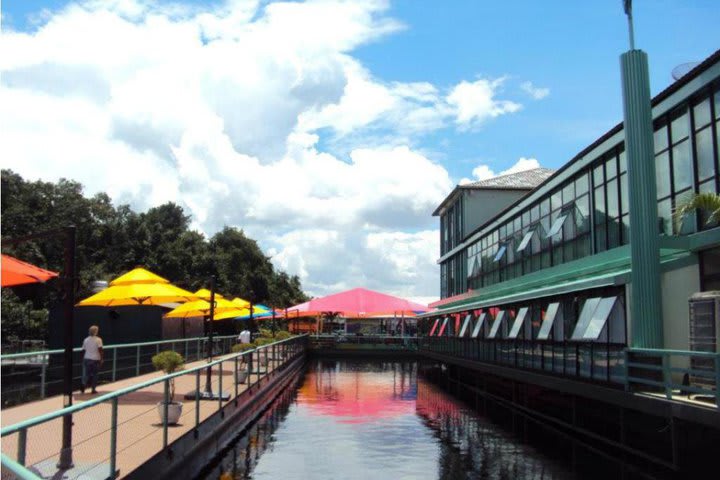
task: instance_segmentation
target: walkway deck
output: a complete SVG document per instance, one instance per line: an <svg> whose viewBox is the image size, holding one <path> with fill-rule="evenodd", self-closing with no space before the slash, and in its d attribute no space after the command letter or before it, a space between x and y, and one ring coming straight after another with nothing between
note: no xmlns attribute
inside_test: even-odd
<svg viewBox="0 0 720 480"><path fill-rule="evenodd" d="M120 398L118 404L117 463L121 479L163 449L163 430L156 404L163 399L163 382L144 389L131 393ZM109 471L110 430L111 422L111 402L106 402L73 414L73 458L76 466L70 474L71 479L83 473L88 478L107 478ZM57 419L29 429L27 438L26 465L35 467L47 475L57 461L61 445L62 429L62 419ZM168 445L194 428L196 416L195 400L183 400L184 394L195 390L196 378L194 374L176 378L175 400L184 402L182 416L178 424L168 429ZM63 408L61 395L3 410L1 422L3 427ZM77 403L163 376L161 371L98 386L97 395L75 393L73 401ZM220 373L223 378L223 391L229 393L231 401L235 394L234 373L231 369L232 363L227 363L221 373L218 368L212 368L212 379L213 391L218 392ZM201 422L219 410L219 400L199 402L199 418ZM18 435L14 434L2 439L2 452L17 459ZM280 364L279 360L275 362L270 361L265 376ZM239 384L238 394L248 389L247 384ZM204 361L187 364L188 368L203 365ZM200 380L202 389L206 383L204 373ZM258 378L253 374L253 382Z"/></svg>

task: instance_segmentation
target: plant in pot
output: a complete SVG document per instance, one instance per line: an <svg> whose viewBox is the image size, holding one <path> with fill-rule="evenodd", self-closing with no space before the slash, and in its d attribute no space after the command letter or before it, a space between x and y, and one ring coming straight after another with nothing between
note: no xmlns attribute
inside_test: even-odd
<svg viewBox="0 0 720 480"><path fill-rule="evenodd" d="M157 354L152 357L152 364L157 370L162 371L167 375L171 374L181 369L184 363L183 357L178 353L174 351L164 351ZM175 387L174 378L169 380L169 402L167 405L167 424L177 424L182 412L183 403L174 401ZM160 422L164 424L165 416L165 402L163 399L157 406L160 418Z"/></svg>
<svg viewBox="0 0 720 480"><path fill-rule="evenodd" d="M246 381L248 374L247 368L243 367L247 363L246 359L247 355L240 356L239 367L236 373L238 383L242 384ZM234 345L231 349L233 353L238 353L253 349L254 345L251 343L239 343L241 344Z"/></svg>
<svg viewBox="0 0 720 480"><path fill-rule="evenodd" d="M268 352L257 350L258 365L263 366L267 365ZM275 340L271 338L261 337L254 340L254 346L257 348L271 343Z"/></svg>

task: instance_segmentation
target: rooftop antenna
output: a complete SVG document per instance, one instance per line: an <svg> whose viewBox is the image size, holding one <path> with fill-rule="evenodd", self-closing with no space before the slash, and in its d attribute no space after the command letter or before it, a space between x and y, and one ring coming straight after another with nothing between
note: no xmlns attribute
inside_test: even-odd
<svg viewBox="0 0 720 480"><path fill-rule="evenodd" d="M673 79L677 81L678 80L687 74L702 62L695 61L691 62L683 63L679 65L672 69L671 74Z"/></svg>
<svg viewBox="0 0 720 480"><path fill-rule="evenodd" d="M624 11L627 16L628 22L629 36L630 50L635 50L634 37L634 30L632 18L632 0L623 0Z"/></svg>

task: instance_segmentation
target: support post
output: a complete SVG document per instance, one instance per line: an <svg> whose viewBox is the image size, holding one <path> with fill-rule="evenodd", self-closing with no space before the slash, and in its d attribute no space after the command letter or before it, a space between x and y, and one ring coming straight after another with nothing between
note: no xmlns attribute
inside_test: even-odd
<svg viewBox="0 0 720 480"><path fill-rule="evenodd" d="M112 382L116 382L117 362L117 347L113 349L112 370Z"/></svg>
<svg viewBox="0 0 720 480"><path fill-rule="evenodd" d="M64 285L64 407L72 406L73 356L73 335L75 292L75 263L76 229L74 225L65 229L64 259L65 263L64 268L65 272ZM56 468L63 470L69 469L74 466L72 455L72 414L63 416L62 443L59 461Z"/></svg>
<svg viewBox="0 0 720 480"><path fill-rule="evenodd" d="M116 471L117 443L117 424L118 402L118 397L114 397L112 400L111 411L110 441L110 467L109 478L114 480Z"/></svg>
<svg viewBox="0 0 720 480"><path fill-rule="evenodd" d="M663 348L663 335L657 205L652 116L647 54L631 45L631 50L621 55L620 60L621 65L624 118L625 145L628 167L629 216L632 227L630 238L631 252L631 275L632 293L630 304L633 337L631 346L639 348ZM629 0L625 6L630 26L631 42L635 43L632 32L632 13Z"/></svg>
<svg viewBox="0 0 720 480"><path fill-rule="evenodd" d="M18 445L17 460L19 464L25 466L26 462L27 433L27 429L24 428L18 431Z"/></svg>
<svg viewBox="0 0 720 480"><path fill-rule="evenodd" d="M167 378L164 382L164 392L163 415L163 449L167 448L168 442L168 414L170 398L169 393L169 381Z"/></svg>

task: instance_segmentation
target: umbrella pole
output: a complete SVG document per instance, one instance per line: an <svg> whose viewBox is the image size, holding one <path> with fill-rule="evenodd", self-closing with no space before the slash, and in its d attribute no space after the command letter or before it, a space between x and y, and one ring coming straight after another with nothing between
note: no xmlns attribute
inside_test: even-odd
<svg viewBox="0 0 720 480"><path fill-rule="evenodd" d="M215 276L213 275L210 280L210 306L208 332L208 363L212 361L213 335L214 310L215 300ZM211 367L207 367L205 391L212 396Z"/></svg>
<svg viewBox="0 0 720 480"><path fill-rule="evenodd" d="M64 407L72 406L73 340L74 307L75 301L75 263L76 229L73 225L65 229L66 235L64 253L65 258L64 309ZM70 469L74 466L72 458L72 415L64 415L62 429L62 446L57 467L62 470Z"/></svg>

